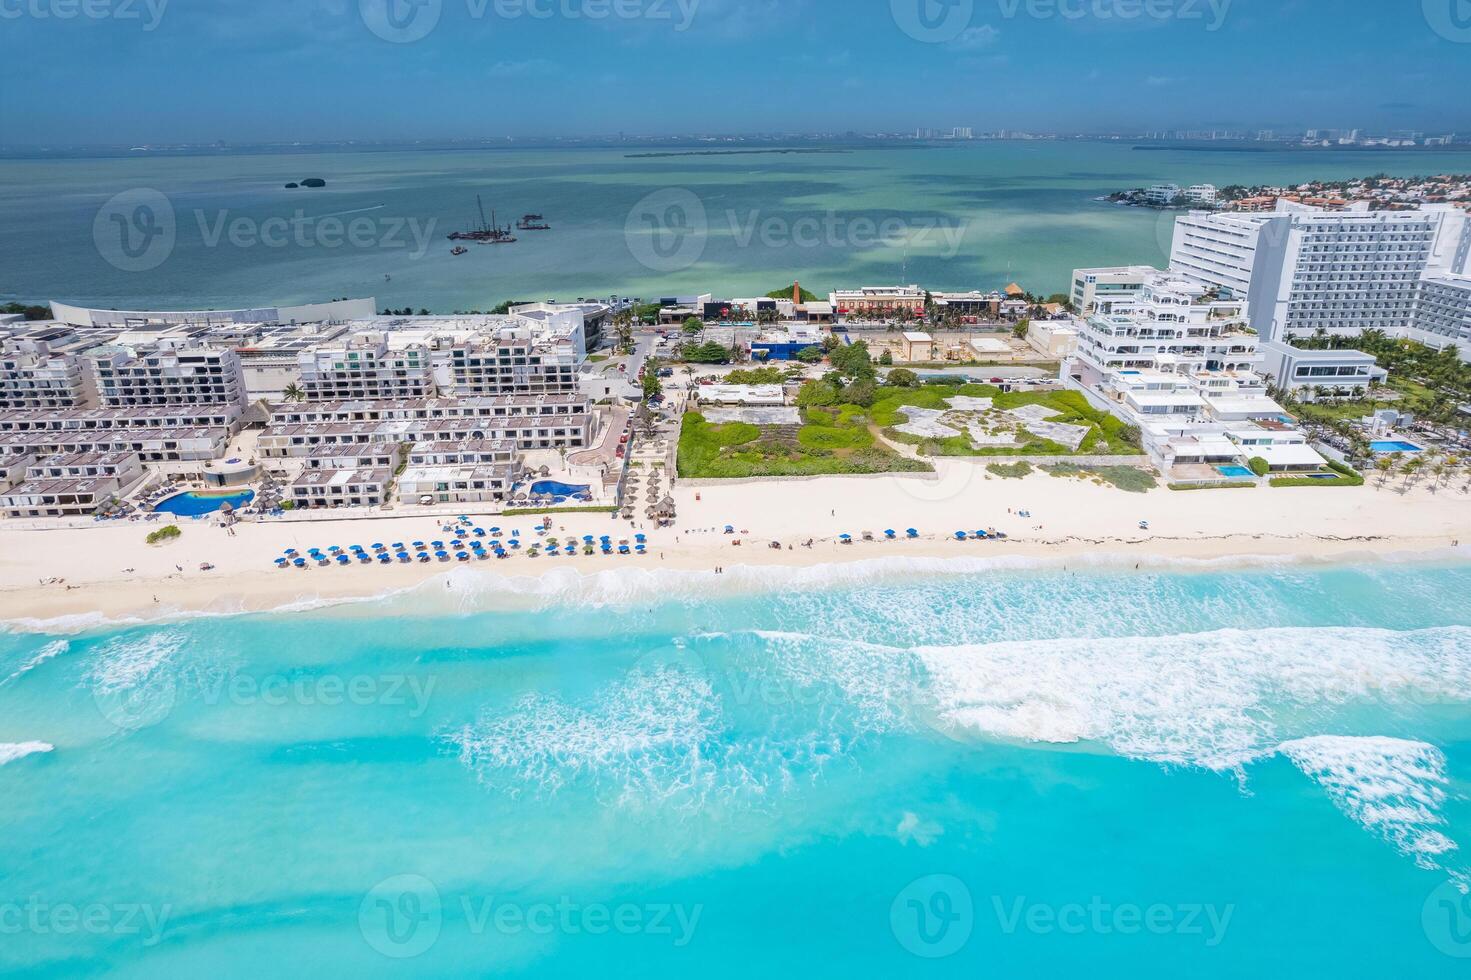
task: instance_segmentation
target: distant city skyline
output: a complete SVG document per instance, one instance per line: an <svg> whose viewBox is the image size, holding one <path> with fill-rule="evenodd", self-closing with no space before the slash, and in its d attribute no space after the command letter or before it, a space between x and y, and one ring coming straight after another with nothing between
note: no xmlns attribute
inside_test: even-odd
<svg viewBox="0 0 1471 980"><path fill-rule="evenodd" d="M1161 132L1357 130L1374 134L1471 132L1471 27L1456 16L1456 0L1388 4L1359 0L1331 5L1293 0L704 0L231 0L186 5L185 0L0 0L0 53L8 64L0 111L6 145L140 145L297 141L605 138L622 132L635 139L703 133L909 134L926 130L1141 136Z"/></svg>

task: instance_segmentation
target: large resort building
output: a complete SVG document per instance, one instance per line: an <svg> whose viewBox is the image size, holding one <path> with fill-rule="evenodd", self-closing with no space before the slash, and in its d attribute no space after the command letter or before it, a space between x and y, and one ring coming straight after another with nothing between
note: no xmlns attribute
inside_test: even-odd
<svg viewBox="0 0 1471 980"><path fill-rule="evenodd" d="M0 511L23 516L79 516L137 488L151 474L203 478L240 438L248 438L247 452L287 481L283 499L299 507L382 506L390 503L402 470L402 500L418 504L508 500L526 452L566 453L588 448L598 435L599 417L588 394L586 351L612 311L604 303L525 304L505 315L377 317L370 299L300 307L191 312L105 311L53 304L54 320L35 324L9 320L0 330ZM139 469L77 472L70 460L133 460Z"/></svg>
<svg viewBox="0 0 1471 980"><path fill-rule="evenodd" d="M1248 320L1266 340L1283 340L1322 332L1351 336L1374 330L1439 346L1457 342L1471 359L1471 245L1471 214L1449 204L1428 204L1411 211L1368 211L1366 203L1335 211L1280 200L1275 211L1264 213L1191 212L1176 219L1170 261L1171 271L1226 290L1247 304Z"/></svg>
<svg viewBox="0 0 1471 980"><path fill-rule="evenodd" d="M1228 298L1223 290L1180 275L1158 272L1146 277L1138 294L1097 300L1095 312L1082 322L1076 355L1064 365L1064 378L1096 402L1139 428L1143 445L1157 466L1176 479L1220 480L1222 467L1243 467L1253 458L1263 458L1272 472L1319 469L1326 463L1268 393L1266 380L1256 371L1263 358L1256 333L1247 326L1241 301Z"/></svg>

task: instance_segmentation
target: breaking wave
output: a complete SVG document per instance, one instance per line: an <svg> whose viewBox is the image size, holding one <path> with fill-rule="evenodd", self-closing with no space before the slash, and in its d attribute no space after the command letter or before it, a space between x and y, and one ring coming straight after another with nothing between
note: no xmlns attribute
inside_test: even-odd
<svg viewBox="0 0 1471 980"><path fill-rule="evenodd" d="M30 741L22 743L0 743L0 767L7 764L30 755L49 753L54 750L54 746L48 743L40 741Z"/></svg>
<svg viewBox="0 0 1471 980"><path fill-rule="evenodd" d="M1439 812L1446 799L1446 758L1439 749L1422 742L1380 737L1355 737L1323 735L1284 742L1278 751L1324 788L1332 802L1351 819L1386 840L1427 870L1439 867L1435 859L1457 849L1457 845L1438 828L1446 822Z"/></svg>

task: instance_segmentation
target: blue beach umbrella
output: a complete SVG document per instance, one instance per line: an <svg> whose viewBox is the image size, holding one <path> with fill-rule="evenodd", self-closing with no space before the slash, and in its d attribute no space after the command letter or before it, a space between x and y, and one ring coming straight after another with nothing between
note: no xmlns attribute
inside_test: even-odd
<svg viewBox="0 0 1471 980"><path fill-rule="evenodd" d="M893 539L896 537L896 533L893 529L888 529L884 531L885 537L889 539Z"/></svg>
<svg viewBox="0 0 1471 980"><path fill-rule="evenodd" d="M293 560L293 565L298 568L306 568L306 561L299 557Z"/></svg>
<svg viewBox="0 0 1471 980"><path fill-rule="evenodd" d="M919 536L919 532L916 529L910 528L905 531L908 538L916 538Z"/></svg>
<svg viewBox="0 0 1471 980"><path fill-rule="evenodd" d="M279 567L283 568L289 566L289 560L283 557L275 559L275 564Z"/></svg>
<svg viewBox="0 0 1471 980"><path fill-rule="evenodd" d="M963 531L956 531L954 535L956 540L965 540L968 538L968 534Z"/></svg>

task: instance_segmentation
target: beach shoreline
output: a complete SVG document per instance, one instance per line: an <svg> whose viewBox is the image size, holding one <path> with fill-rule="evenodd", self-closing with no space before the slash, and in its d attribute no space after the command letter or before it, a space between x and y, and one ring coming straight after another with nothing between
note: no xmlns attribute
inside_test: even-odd
<svg viewBox="0 0 1471 980"><path fill-rule="evenodd" d="M657 530L589 513L554 516L551 534L562 537L648 535L647 556L526 556L524 550L508 560L280 570L272 563L285 549L439 539L443 518L405 513L347 522L300 520L237 525L234 535L208 521L184 522L179 540L159 547L143 543L153 525L108 523L79 528L14 529L0 525L0 623L15 628L64 631L116 623L313 608L426 591L426 583L440 583L462 606L473 591L479 604L544 602L549 594L596 602L629 591L655 571L679 588L695 580L726 591L783 584L798 570L820 568L837 580L876 559L923 563L932 570L1086 565L1119 568L1158 563L1343 562L1399 555L1455 556L1457 543L1471 540L1471 498L1454 487L1380 487L1129 493L1079 480L1033 475L1021 480L996 479L972 463L943 463L933 481L821 479L804 483L799 494L781 483L676 488L680 527ZM473 518L531 543L537 517ZM954 541L954 531L1005 531L1005 541ZM669 588L653 582L646 591L655 596ZM918 540L904 538L910 526L922 532ZM897 529L899 540L883 540L888 529Z"/></svg>

